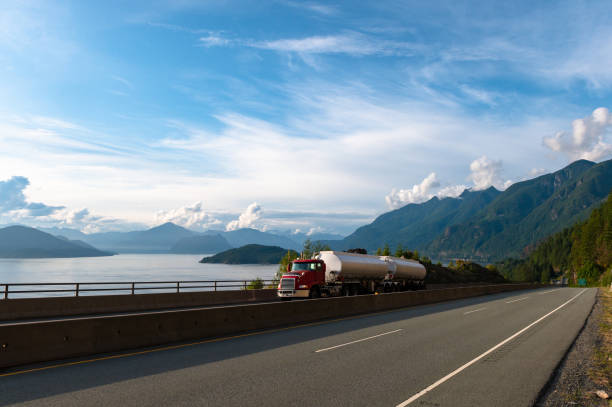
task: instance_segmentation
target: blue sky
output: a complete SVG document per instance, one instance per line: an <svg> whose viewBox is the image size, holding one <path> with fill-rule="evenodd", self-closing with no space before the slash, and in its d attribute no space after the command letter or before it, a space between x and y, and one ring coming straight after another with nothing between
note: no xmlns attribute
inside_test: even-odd
<svg viewBox="0 0 612 407"><path fill-rule="evenodd" d="M610 103L612 92L612 27L609 23L612 5L609 1L504 2L478 1L403 2L193 1L134 2L4 1L0 7L0 222L66 226L88 231L123 229L172 221L199 230L243 227L348 233L386 210L435 196L456 196L465 188L506 187L512 183L558 169L579 157L599 161L612 158Z"/></svg>

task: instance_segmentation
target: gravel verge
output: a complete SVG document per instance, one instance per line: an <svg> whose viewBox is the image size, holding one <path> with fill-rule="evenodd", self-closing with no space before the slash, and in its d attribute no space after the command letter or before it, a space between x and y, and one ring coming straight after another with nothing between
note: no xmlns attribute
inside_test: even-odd
<svg viewBox="0 0 612 407"><path fill-rule="evenodd" d="M600 355L604 338L602 331L602 319L607 308L601 290L594 305L594 306L581 331L566 355L553 374L548 384L542 391L534 406L539 407L581 406L598 407L611 407L612 403L599 397L594 393L598 390L603 390L612 396L609 384L603 385L598 371Z"/></svg>

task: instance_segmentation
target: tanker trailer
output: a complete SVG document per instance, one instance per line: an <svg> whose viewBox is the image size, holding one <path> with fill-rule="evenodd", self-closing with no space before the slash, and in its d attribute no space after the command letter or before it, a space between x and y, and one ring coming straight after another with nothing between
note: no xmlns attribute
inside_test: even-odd
<svg viewBox="0 0 612 407"><path fill-rule="evenodd" d="M379 292L403 291L411 289L425 289L425 268L419 262L390 256L376 256L336 251L322 251L312 259L298 259L289 264L287 272L282 277L278 286L277 295L283 299L290 299L295 297L308 298L316 298L322 296L352 295Z"/></svg>

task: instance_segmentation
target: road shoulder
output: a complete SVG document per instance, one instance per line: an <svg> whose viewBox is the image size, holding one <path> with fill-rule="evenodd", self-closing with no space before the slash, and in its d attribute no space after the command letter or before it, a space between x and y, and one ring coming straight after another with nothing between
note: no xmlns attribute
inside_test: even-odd
<svg viewBox="0 0 612 407"><path fill-rule="evenodd" d="M612 371L612 292L599 290L595 304L580 333L553 374L548 384L543 390L534 406L541 407L581 406L606 407L612 406L612 402L603 399L596 395L596 391L603 391L612 397L611 375Z"/></svg>

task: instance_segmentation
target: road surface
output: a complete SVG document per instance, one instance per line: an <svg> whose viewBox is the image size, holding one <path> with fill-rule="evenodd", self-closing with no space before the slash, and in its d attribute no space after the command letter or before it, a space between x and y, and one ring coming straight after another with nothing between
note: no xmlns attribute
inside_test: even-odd
<svg viewBox="0 0 612 407"><path fill-rule="evenodd" d="M32 366L7 372L0 377L0 405L55 406L228 406L405 406L530 406L583 325L594 303L597 289L552 288L498 294L351 318L244 335L231 338L150 350L144 353L115 355L97 360L79 360L77 364L52 364Z"/></svg>

